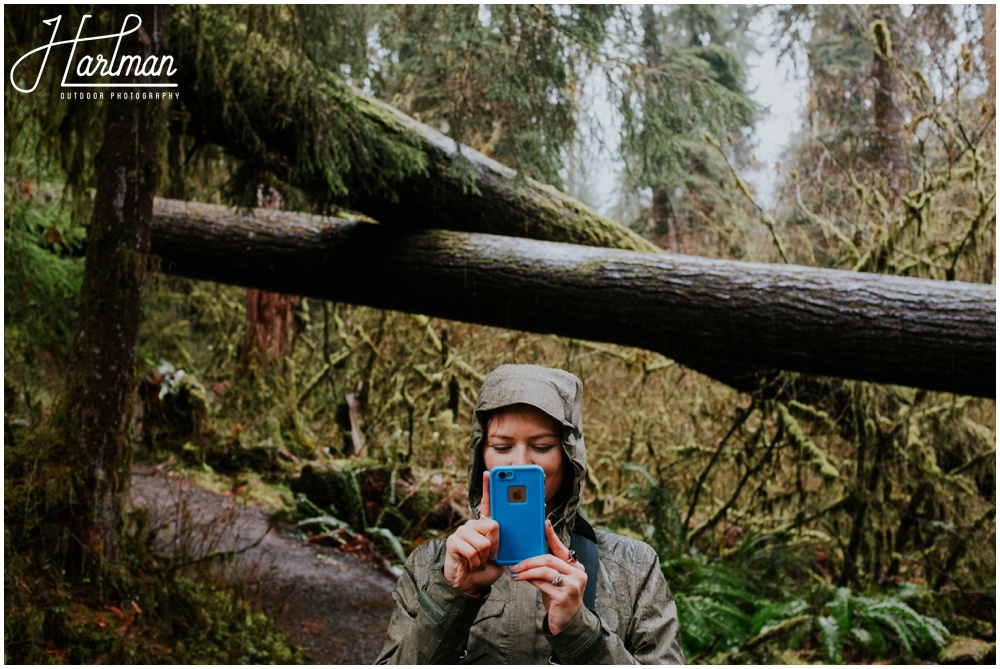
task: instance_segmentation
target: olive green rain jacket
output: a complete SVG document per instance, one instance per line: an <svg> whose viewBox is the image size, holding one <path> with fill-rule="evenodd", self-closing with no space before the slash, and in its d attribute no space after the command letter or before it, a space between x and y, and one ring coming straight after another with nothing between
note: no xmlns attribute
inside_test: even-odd
<svg viewBox="0 0 1000 669"><path fill-rule="evenodd" d="M417 548L410 556L393 594L396 604L378 663L417 664L442 663L534 664L555 663L682 663L676 606L661 571L657 554L645 543L608 532L596 531L599 556L598 583L593 611L583 606L563 631L555 637L542 628L545 612L539 590L527 582L516 582L505 574L477 599L453 588L443 577L445 539L436 539ZM472 420L469 475L471 508L476 509L482 500L482 448L487 412L517 403L534 405L562 424L562 446L573 468L574 481L568 501L548 515L563 543L569 545L586 476L586 453L582 431L582 384L577 377L567 372L528 365L503 365L492 372L484 382Z"/></svg>

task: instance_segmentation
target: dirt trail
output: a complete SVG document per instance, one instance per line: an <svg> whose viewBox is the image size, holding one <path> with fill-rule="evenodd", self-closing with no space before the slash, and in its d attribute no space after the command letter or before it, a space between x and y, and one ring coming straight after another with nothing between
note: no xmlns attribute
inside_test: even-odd
<svg viewBox="0 0 1000 669"><path fill-rule="evenodd" d="M215 552L245 549L232 561L221 567L223 578L232 578L257 585L263 606L315 664L371 664L380 650L392 609L393 579L353 556L332 548L314 545L292 537L270 524L262 511L234 499L202 489L179 476L154 467L137 465L133 468L131 498L132 505L149 511L151 524L158 532L158 550L194 560Z"/></svg>

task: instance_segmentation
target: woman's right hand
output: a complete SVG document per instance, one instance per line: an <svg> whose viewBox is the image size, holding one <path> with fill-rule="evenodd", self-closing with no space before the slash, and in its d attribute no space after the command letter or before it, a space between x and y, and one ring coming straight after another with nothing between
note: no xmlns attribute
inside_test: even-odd
<svg viewBox="0 0 1000 669"><path fill-rule="evenodd" d="M490 518L489 472L483 474L483 496L480 508L480 518L471 520L462 525L447 539L445 560L443 570L444 577L453 587L472 596L478 596L481 590L492 585L503 575L505 569L493 561L497 554L499 535L499 524Z"/></svg>

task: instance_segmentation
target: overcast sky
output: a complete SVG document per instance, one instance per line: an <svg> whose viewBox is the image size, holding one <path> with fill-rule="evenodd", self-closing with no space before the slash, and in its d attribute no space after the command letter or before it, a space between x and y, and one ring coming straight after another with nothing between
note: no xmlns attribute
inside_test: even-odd
<svg viewBox="0 0 1000 669"><path fill-rule="evenodd" d="M780 165L782 170L787 168L780 160L792 137L802 125L802 115L806 99L806 84L804 68L800 63L798 77L788 57L783 58L779 63L777 50L769 47L758 56L753 54L748 57L749 80L754 100L768 109L756 126L757 145L754 153L759 165L757 170L748 173L744 176L756 189L762 205L769 207L773 205L774 186L782 172L775 169L776 165ZM773 19L773 11L766 11L754 19L750 29L759 34L770 35L775 33L767 27Z"/></svg>

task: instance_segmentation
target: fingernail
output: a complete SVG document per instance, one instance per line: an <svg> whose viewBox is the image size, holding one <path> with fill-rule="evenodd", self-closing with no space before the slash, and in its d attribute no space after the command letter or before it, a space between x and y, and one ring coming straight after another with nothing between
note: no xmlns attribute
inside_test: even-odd
<svg viewBox="0 0 1000 669"><path fill-rule="evenodd" d="M518 576L518 574L516 572L512 571L510 573L512 578L516 579Z"/></svg>
<svg viewBox="0 0 1000 669"><path fill-rule="evenodd" d="M496 554L492 554L488 557L491 561L495 561L497 559L498 555Z"/></svg>
<svg viewBox="0 0 1000 669"><path fill-rule="evenodd" d="M479 569L480 571L485 570L486 570L488 565L486 564L482 564Z"/></svg>

